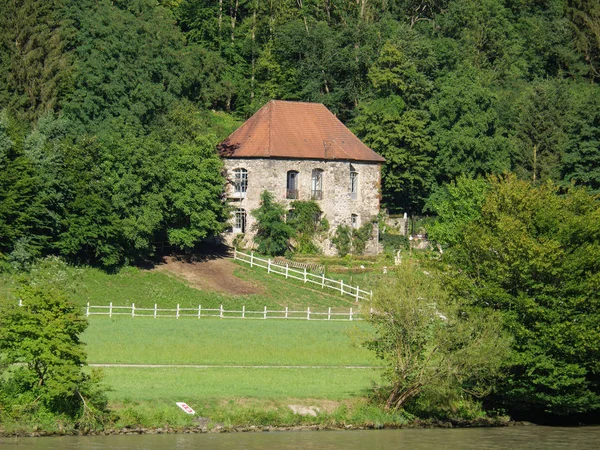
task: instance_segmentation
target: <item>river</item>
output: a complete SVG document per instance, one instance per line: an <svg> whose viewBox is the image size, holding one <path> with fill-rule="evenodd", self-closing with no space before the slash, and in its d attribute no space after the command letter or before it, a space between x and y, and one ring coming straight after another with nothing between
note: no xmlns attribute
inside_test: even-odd
<svg viewBox="0 0 600 450"><path fill-rule="evenodd" d="M572 450L600 448L600 426L567 428L552 427L522 426L520 427L460 429L417 429L350 431L315 431L187 434L71 437L19 438L0 438L0 446L1 450L16 449L47 450L54 449L103 450L113 449L144 450L172 449L177 450L190 450L200 448L236 450L260 450L277 448L294 449L343 449L347 450L370 449L396 449L400 448L413 449L508 449L512 450L525 449L538 450L567 449Z"/></svg>

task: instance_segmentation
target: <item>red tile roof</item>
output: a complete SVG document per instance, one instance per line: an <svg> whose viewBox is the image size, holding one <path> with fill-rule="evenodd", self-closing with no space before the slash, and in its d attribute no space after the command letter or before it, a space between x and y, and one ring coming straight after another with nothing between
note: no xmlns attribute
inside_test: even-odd
<svg viewBox="0 0 600 450"><path fill-rule="evenodd" d="M323 104L272 100L260 109L217 147L221 156L231 158L290 158L384 162L385 159L366 146L327 109Z"/></svg>

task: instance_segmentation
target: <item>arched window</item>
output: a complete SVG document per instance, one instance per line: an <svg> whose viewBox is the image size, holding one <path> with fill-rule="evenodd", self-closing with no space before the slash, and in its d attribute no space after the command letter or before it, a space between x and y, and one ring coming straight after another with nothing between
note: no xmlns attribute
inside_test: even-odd
<svg viewBox="0 0 600 450"><path fill-rule="evenodd" d="M357 198L358 188L358 173L354 167L354 166L350 165L350 194L352 199L356 199Z"/></svg>
<svg viewBox="0 0 600 450"><path fill-rule="evenodd" d="M358 229L360 226L359 220L359 216L356 214L351 214L351 227L355 229Z"/></svg>
<svg viewBox="0 0 600 450"><path fill-rule="evenodd" d="M247 215L245 209L239 208L234 211L234 216L233 233L245 233L246 229L246 223Z"/></svg>
<svg viewBox="0 0 600 450"><path fill-rule="evenodd" d="M287 171L287 183L286 198L291 199L299 199L298 192L298 175L299 175L298 171L292 171Z"/></svg>
<svg viewBox="0 0 600 450"><path fill-rule="evenodd" d="M311 200L319 200L323 199L322 192L323 194L322 187L323 169L314 169L312 170L311 189Z"/></svg>
<svg viewBox="0 0 600 450"><path fill-rule="evenodd" d="M245 198L248 184L248 171L243 168L237 168L233 170L233 184L234 188L233 197L236 198Z"/></svg>

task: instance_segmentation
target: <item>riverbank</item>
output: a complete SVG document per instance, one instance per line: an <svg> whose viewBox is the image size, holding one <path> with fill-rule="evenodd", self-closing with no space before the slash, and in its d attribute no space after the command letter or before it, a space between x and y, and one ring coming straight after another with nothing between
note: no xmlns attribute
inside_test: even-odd
<svg viewBox="0 0 600 450"><path fill-rule="evenodd" d="M117 429L112 428L101 430L69 430L53 431L39 430L6 432L0 430L0 437L6 438L15 437L91 436L143 435L181 434L220 433L284 432L301 431L342 431L365 430L431 428L473 428L496 427L527 426L535 426L528 422L517 422L503 417L492 419L478 419L469 421L460 419L443 421L435 420L422 420L418 419L404 424L377 424L373 423L355 424L332 424L324 425L320 424L287 426L254 425L244 426L233 426L227 427L217 424L210 428L203 424L190 427L171 427L167 425L163 427L128 427Z"/></svg>

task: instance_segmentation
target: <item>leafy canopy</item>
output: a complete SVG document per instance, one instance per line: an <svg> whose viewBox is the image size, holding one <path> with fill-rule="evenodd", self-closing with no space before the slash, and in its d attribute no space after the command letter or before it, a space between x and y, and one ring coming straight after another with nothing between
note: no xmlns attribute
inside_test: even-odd
<svg viewBox="0 0 600 450"><path fill-rule="evenodd" d="M92 408L104 409L106 400L91 377L82 371L82 367L86 362L86 355L79 337L87 326L87 321L82 316L79 307L68 300L66 294L54 282L24 285L14 293L22 303L21 307L14 299L0 298L0 389L6 396L0 396L0 405L4 406L9 413L14 405L35 404L39 401L44 408L53 413L64 414L73 418L81 417Z"/></svg>
<svg viewBox="0 0 600 450"><path fill-rule="evenodd" d="M599 380L600 342L597 329L600 307L600 200L583 189L571 188L562 194L552 182L534 186L511 175L493 178L481 210L481 216L463 227L456 244L445 253L445 261L453 267L447 281L454 294L467 299L471 305L501 312L507 328L514 337L513 351L506 365L509 374L502 381L495 401L518 416L541 414L560 416L597 411L600 407L600 387Z"/></svg>
<svg viewBox="0 0 600 450"><path fill-rule="evenodd" d="M283 255L288 249L288 244L289 240L294 234L294 229L284 220L286 211L282 205L274 201L273 194L265 190L261 195L261 206L250 213L256 218L255 228L256 232L254 240L258 247L257 250L261 253L268 255Z"/></svg>
<svg viewBox="0 0 600 450"><path fill-rule="evenodd" d="M373 310L368 319L375 329L375 336L365 343L385 363L384 378L388 383L385 389L385 409L399 409L426 391L447 389L446 396L461 390L482 394L489 391L509 348L509 338L502 331L502 322L496 313L473 309L466 310L460 303L452 301L437 279L421 269L418 265L409 263L390 277L383 278L375 291L371 306Z"/></svg>

